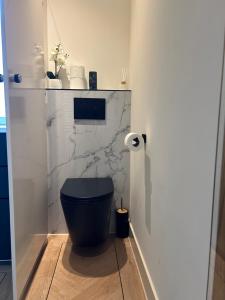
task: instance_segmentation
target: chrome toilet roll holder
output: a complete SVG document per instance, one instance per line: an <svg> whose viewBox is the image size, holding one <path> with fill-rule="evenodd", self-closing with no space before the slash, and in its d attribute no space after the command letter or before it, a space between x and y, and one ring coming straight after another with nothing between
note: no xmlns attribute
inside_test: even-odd
<svg viewBox="0 0 225 300"><path fill-rule="evenodd" d="M140 143L139 139L137 137L133 139L132 143L134 147L138 147ZM146 134L142 134L142 137L144 141L144 144L148 143L147 142L147 138Z"/></svg>

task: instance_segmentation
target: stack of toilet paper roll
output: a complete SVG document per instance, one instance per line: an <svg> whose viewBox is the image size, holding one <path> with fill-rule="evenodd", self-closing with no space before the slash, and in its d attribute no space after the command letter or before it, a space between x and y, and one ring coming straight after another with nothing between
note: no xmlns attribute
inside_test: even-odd
<svg viewBox="0 0 225 300"><path fill-rule="evenodd" d="M70 69L70 88L73 89L84 89L86 88L85 71L84 66L71 66Z"/></svg>
<svg viewBox="0 0 225 300"><path fill-rule="evenodd" d="M138 151L144 147L144 140L142 134L140 134L132 132L132 133L127 134L124 141L125 146L128 147L129 150L137 152Z"/></svg>

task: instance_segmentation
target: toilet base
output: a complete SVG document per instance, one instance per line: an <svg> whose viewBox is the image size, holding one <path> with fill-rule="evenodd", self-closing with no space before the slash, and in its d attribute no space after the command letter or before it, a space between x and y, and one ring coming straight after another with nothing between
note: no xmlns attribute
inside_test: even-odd
<svg viewBox="0 0 225 300"><path fill-rule="evenodd" d="M112 179L108 177L106 178L67 178L60 192L61 202L70 237L74 246L81 247L85 247L96 246L104 242L109 237L109 231L112 201L114 189Z"/></svg>
<svg viewBox="0 0 225 300"><path fill-rule="evenodd" d="M74 246L81 247L88 247L97 246L101 244L106 241L109 235L109 230L111 210L112 197L109 198L102 201L95 202L93 200L92 203L85 204L73 203L71 206L71 201L61 199L62 206L70 237L72 242Z"/></svg>

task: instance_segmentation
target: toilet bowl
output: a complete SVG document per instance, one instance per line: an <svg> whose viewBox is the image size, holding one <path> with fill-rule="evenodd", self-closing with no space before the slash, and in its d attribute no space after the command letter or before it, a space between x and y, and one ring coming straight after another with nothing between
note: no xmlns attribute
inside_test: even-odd
<svg viewBox="0 0 225 300"><path fill-rule="evenodd" d="M111 210L112 201L114 189L113 183L111 178L70 178L65 181L60 193L61 202L70 237L74 246L95 246L105 241L109 234L109 230Z"/></svg>

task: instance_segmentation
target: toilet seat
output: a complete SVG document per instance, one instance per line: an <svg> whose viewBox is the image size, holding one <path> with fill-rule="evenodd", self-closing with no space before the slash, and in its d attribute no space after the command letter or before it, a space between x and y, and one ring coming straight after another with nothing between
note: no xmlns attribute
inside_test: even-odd
<svg viewBox="0 0 225 300"><path fill-rule="evenodd" d="M88 203L95 201L100 201L112 195L114 190L113 183L111 178L68 178L65 182L61 190L61 199L68 201L78 202L82 202L83 204Z"/></svg>

